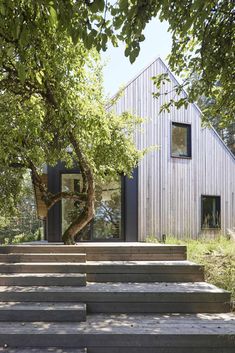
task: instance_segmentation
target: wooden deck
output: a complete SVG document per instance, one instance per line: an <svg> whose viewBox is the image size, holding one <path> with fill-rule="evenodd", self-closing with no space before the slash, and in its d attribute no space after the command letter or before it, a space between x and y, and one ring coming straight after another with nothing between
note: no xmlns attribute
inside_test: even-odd
<svg viewBox="0 0 235 353"><path fill-rule="evenodd" d="M1 352L9 353L166 353L234 353L235 341L235 316L230 312L230 293L204 282L204 267L186 260L186 246L139 243L82 243L75 246L65 246L61 244L30 244L0 247L0 342L0 347L9 346Z"/></svg>
<svg viewBox="0 0 235 353"><path fill-rule="evenodd" d="M185 260L187 257L187 250L186 246L178 245L170 245L150 243L132 242L100 242L94 243L84 242L78 243L74 246L66 246L61 243L55 243L34 242L15 246L10 245L0 248L0 253L8 254L13 253L44 253L42 254L51 253L62 254L71 253L77 254L86 253L86 259L92 261L111 260L128 260L126 261L135 260Z"/></svg>

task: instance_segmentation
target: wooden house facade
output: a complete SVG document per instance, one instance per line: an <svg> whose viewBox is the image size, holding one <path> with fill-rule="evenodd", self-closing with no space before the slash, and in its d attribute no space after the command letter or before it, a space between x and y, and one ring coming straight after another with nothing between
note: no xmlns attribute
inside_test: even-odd
<svg viewBox="0 0 235 353"><path fill-rule="evenodd" d="M194 104L189 104L188 108L171 108L169 112L160 112L161 105L175 97L175 87L178 83L162 60L158 58L127 85L117 103L112 107L119 115L125 110L144 118L141 128L136 131L135 141L138 148L142 149L153 146L158 146L146 154L135 171L132 180L121 178L119 186L103 188L102 192L104 203L97 208L97 213L100 218L94 222L94 230L89 232L98 236L86 236L84 240L131 241L144 241L147 236L155 236L159 238L164 234L175 236L179 238L184 237L196 238L204 234L211 236L221 233L225 234L235 227L235 159L233 155L213 128L202 126L201 113L198 107ZM63 205L58 204L50 211L46 221L47 227L47 238L51 241L57 241L61 238L63 218ZM61 190L63 182L62 178L63 174L75 176L78 170L67 171L60 165L55 168L48 168L48 189L54 192ZM155 89L152 77L162 73L168 73L170 79L161 89L161 96L157 99L152 96ZM116 228L110 227L103 206L110 206L117 197L119 191L118 207L115 206ZM116 234L105 237L101 235L110 229ZM73 189L78 183L73 181L71 185ZM68 188L69 183L65 182Z"/></svg>
<svg viewBox="0 0 235 353"><path fill-rule="evenodd" d="M235 228L235 160L234 156L213 128L202 127L201 112L195 104L189 104L187 110L183 107L179 109L171 108L169 112L159 112L162 104L176 98L175 91L178 82L160 58L158 58L125 87L124 93L115 107L117 113L128 111L146 119L140 130L136 134L136 144L140 150L152 146L159 146L156 150L146 154L138 169L138 240L144 240L148 235L160 236L164 234L173 235L179 237L191 237L196 238L202 234L216 234L221 231L225 235L228 230ZM151 78L161 73L168 73L170 81L161 86L161 96L156 100L152 94L156 90ZM176 151L180 144L185 141L184 151Z"/></svg>

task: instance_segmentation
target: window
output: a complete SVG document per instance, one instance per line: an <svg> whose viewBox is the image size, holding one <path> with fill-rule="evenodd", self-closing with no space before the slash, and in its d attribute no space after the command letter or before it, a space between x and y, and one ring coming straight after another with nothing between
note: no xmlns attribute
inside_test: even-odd
<svg viewBox="0 0 235 353"><path fill-rule="evenodd" d="M112 182L101 184L96 186L96 200L95 205L96 213L93 220L86 228L82 230L81 240L108 240L115 239L113 240L121 239L122 235L121 230L122 219L121 218L121 178L119 178ZM75 218L78 214L83 206L79 202L68 199L62 199L62 232L64 232ZM62 191L73 192L73 191L80 192L82 188L82 178L81 174L76 173L72 174L61 174L61 183Z"/></svg>
<svg viewBox="0 0 235 353"><path fill-rule="evenodd" d="M171 153L172 157L185 158L190 158L191 156L191 125L187 124L177 123L173 122L172 125L172 136Z"/></svg>
<svg viewBox="0 0 235 353"><path fill-rule="evenodd" d="M220 196L202 196L202 229L214 228L218 228L219 229L221 225L220 221L221 207Z"/></svg>

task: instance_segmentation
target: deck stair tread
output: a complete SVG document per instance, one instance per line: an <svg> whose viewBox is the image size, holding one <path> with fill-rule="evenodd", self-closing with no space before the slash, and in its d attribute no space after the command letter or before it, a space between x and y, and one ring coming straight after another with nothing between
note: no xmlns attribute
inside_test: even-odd
<svg viewBox="0 0 235 353"><path fill-rule="evenodd" d="M102 242L93 243L91 242L84 242L76 243L76 245L65 245L62 243L44 244L46 243L35 244L35 242L30 243L25 243L14 245L6 245L1 247L0 249L13 250L20 249L24 250L35 249L49 251L57 249L58 251L62 251L66 249L66 251L80 251L80 249L94 249L95 251L98 249L120 249L118 248L128 249L132 248L132 249L136 250L140 248L143 249L182 249L186 249L186 245L168 244L157 243L137 242L116 242L118 243Z"/></svg>
<svg viewBox="0 0 235 353"><path fill-rule="evenodd" d="M0 300L4 302L14 301L33 302L81 302L87 304L87 309L89 313L138 313L187 312L191 313L202 312L218 313L225 312L229 312L231 308L230 299L230 293L224 290L203 282L181 283L92 283L88 282L86 286L82 287L68 286L0 286Z"/></svg>
<svg viewBox="0 0 235 353"><path fill-rule="evenodd" d="M82 287L58 286L29 286L25 287L17 286L0 286L0 293L17 291L25 293L33 292L35 293L39 292L54 293L71 293L84 293L93 295L97 293L117 293L124 295L128 295L131 293L140 293L144 294L159 293L159 294L164 293L174 294L179 293L183 294L200 293L212 293L229 294L229 292L223 289L217 287L211 284L205 282L173 283L164 282L144 283L107 283L97 283L87 282L87 286Z"/></svg>
<svg viewBox="0 0 235 353"><path fill-rule="evenodd" d="M58 264L56 265L70 266L71 264L75 266L87 267L94 266L113 266L111 267L118 266L129 266L127 267L134 266L143 266L141 267L150 266L170 266L174 267L175 266L179 267L181 266L185 267L186 265L189 266L194 266L201 267L201 266L193 262L185 260L183 261L178 260L176 261L158 261L150 260L140 261L137 260L133 261L86 261L86 264L80 263L66 262L66 263L58 261L52 262L44 262L42 263L39 261L30 262L31 265L37 265L39 264L43 266L44 265L53 265ZM22 265L26 265L30 264L28 262L20 261L9 265L15 266ZM8 263L2 262L0 262L0 266L4 265L8 265Z"/></svg>
<svg viewBox="0 0 235 353"><path fill-rule="evenodd" d="M59 335L67 334L71 335L86 334L102 334L111 335L130 334L133 336L140 335L161 336L159 335L168 336L177 334L186 335L198 335L200 330L202 335L210 335L214 336L221 335L234 335L233 339L230 344L235 343L235 315L231 313L223 314L204 314L156 314L128 315L124 314L114 315L110 315L100 314L87 316L87 322L71 323L51 323L49 327L42 322L27 323L23 325L20 323L2 322L0 328L0 335L5 334L11 335L18 334L34 334L41 335L49 333Z"/></svg>

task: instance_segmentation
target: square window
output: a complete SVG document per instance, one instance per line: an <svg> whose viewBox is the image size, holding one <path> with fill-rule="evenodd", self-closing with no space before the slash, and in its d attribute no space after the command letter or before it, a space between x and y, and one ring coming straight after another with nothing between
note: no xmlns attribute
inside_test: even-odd
<svg viewBox="0 0 235 353"><path fill-rule="evenodd" d="M171 153L172 157L185 158L191 158L191 125L187 124L178 123L172 122L172 134Z"/></svg>
<svg viewBox="0 0 235 353"><path fill-rule="evenodd" d="M202 196L202 229L209 229L211 228L215 229L216 228L220 229L221 225L221 207L220 196Z"/></svg>

